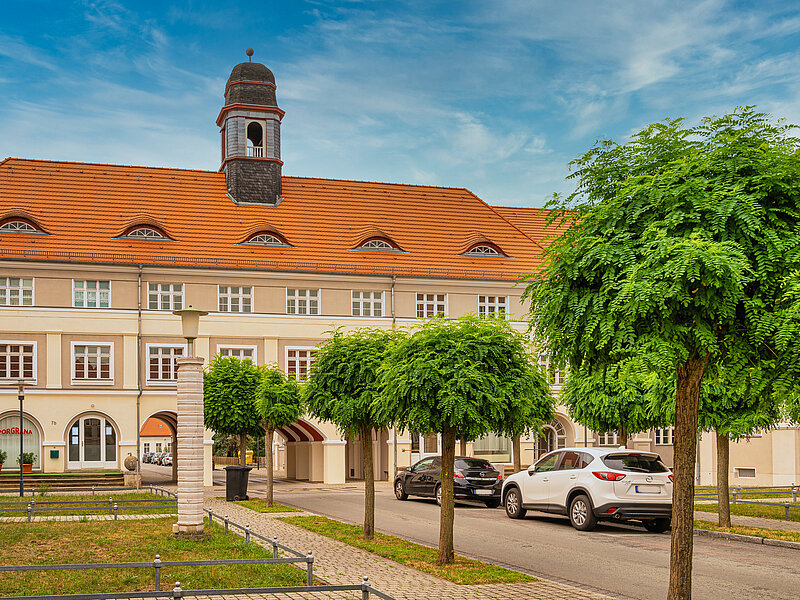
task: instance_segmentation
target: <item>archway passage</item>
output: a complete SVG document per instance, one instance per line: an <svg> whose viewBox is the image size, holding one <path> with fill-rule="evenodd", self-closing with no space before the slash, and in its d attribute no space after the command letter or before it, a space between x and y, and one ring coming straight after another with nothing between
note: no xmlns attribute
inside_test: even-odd
<svg viewBox="0 0 800 600"><path fill-rule="evenodd" d="M286 467L285 474L287 479L314 481L323 481L325 470L325 458L323 448L323 443L327 438L320 430L308 421L299 418L294 424L277 429L276 432L286 440L285 453L285 463Z"/></svg>
<svg viewBox="0 0 800 600"><path fill-rule="evenodd" d="M166 481L177 482L178 452L177 429L177 413L170 411L161 411L152 415L146 419L140 430L140 446L139 453L140 459L144 456L145 448L150 452L172 452L172 465L169 471L163 467L142 469L143 482L154 483L165 483L164 474L169 475ZM148 481L148 476L157 478L157 481ZM170 444L167 449L166 443Z"/></svg>

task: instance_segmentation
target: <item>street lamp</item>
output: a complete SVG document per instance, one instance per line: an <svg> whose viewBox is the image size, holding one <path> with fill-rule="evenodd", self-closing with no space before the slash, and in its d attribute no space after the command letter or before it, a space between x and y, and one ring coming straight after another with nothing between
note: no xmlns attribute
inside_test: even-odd
<svg viewBox="0 0 800 600"><path fill-rule="evenodd" d="M24 439L23 414L24 392L24 380L20 380L18 383L18 397L20 406L19 411L19 427L20 449L19 461L20 477L20 489L19 487L20 497L24 497L24 481L23 466L24 460L23 456L24 450Z"/></svg>
<svg viewBox="0 0 800 600"><path fill-rule="evenodd" d="M194 537L201 536L203 532L203 436L204 432L203 413L203 358L194 356L194 340L198 337L199 318L209 313L190 307L172 312L182 320L182 333L188 344L187 356L177 358L177 423L176 444L173 453L177 461L178 489L178 521L173 527L173 533L181 537Z"/></svg>

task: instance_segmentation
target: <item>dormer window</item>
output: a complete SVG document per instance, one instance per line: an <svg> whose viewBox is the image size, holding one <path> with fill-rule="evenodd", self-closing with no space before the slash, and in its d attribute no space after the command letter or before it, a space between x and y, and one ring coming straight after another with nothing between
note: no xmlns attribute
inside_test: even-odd
<svg viewBox="0 0 800 600"><path fill-rule="evenodd" d="M246 245L264 246L283 247L291 247L288 243L276 235L271 233L267 233L258 233L252 236L244 242L241 242Z"/></svg>
<svg viewBox="0 0 800 600"><path fill-rule="evenodd" d="M168 239L161 232L149 227L138 227L128 232L124 237L138 239L152 240L163 239Z"/></svg>
<svg viewBox="0 0 800 600"><path fill-rule="evenodd" d="M24 234L37 233L41 233L38 229L28 222L26 221L16 219L7 221L0 226L0 232L5 233L20 233Z"/></svg>
<svg viewBox="0 0 800 600"><path fill-rule="evenodd" d="M262 124L256 121L250 121L247 126L247 157L264 157L264 129Z"/></svg>
<svg viewBox="0 0 800 600"><path fill-rule="evenodd" d="M489 257L504 258L508 256L498 248L492 245L483 243L474 246L462 254L462 256L475 257Z"/></svg>
<svg viewBox="0 0 800 600"><path fill-rule="evenodd" d="M364 251L391 252L402 252L402 250L391 242L386 239L378 238L372 238L365 241L353 250Z"/></svg>

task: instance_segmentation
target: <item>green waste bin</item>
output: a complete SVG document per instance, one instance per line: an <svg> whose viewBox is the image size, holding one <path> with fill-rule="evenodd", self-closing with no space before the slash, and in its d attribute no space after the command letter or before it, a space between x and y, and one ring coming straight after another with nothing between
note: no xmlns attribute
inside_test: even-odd
<svg viewBox="0 0 800 600"><path fill-rule="evenodd" d="M226 474L226 500L231 501L248 500L247 491L249 473L251 467L236 465L225 466Z"/></svg>

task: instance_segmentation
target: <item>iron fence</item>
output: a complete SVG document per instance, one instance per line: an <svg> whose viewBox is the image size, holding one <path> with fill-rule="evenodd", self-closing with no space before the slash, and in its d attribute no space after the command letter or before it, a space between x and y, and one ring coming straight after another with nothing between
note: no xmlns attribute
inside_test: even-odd
<svg viewBox="0 0 800 600"><path fill-rule="evenodd" d="M747 487L737 486L729 489L730 498L732 502L736 501L743 502L741 499L743 495L773 497L782 493L787 493L791 495L793 503L797 502L798 493L800 486L794 484L786 486L765 486ZM695 494L695 499L708 500L718 500L718 495L716 490L708 491L702 490Z"/></svg>
<svg viewBox="0 0 800 600"><path fill-rule="evenodd" d="M40 496L58 494L64 492L79 492L90 493L95 496L98 493L103 493L119 491L124 491L130 493L135 493L143 491L149 491L154 494L159 495L178 498L176 494L170 490L150 485L136 488L128 487L118 487L94 486L88 487L64 487L48 488L45 492L40 488L31 487L24 490L25 493L30 492L32 497L36 497L37 490Z"/></svg>

